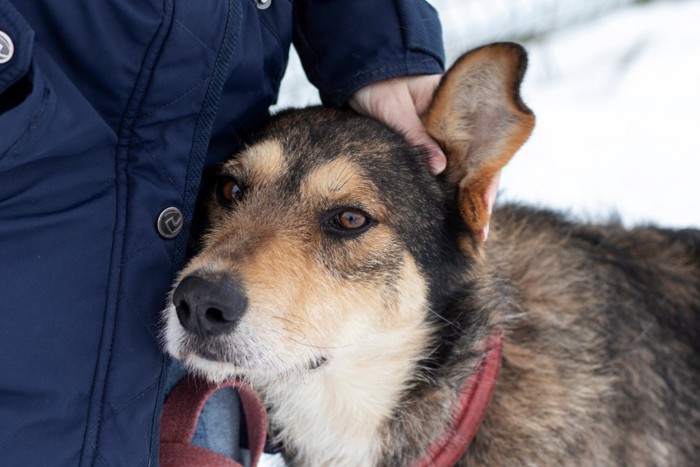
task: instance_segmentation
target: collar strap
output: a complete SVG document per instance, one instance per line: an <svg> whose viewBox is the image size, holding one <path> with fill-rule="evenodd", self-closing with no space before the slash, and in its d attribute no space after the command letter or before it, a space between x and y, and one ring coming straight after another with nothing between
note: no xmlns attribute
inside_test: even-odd
<svg viewBox="0 0 700 467"><path fill-rule="evenodd" d="M485 416L494 392L498 375L500 370L503 344L503 330L497 329L488 337L486 354L478 369L465 383L460 393L459 399L455 405L451 424L440 437L434 440L423 455L412 467L432 467L451 466L455 465L468 449L478 430Z"/></svg>
<svg viewBox="0 0 700 467"><path fill-rule="evenodd" d="M160 466L167 467L216 466L221 467L242 467L240 464L227 457L206 449L191 444L199 416L207 400L216 392L225 387L235 387L240 398L246 422L251 460L251 465L257 465L265 444L267 422L265 408L255 392L237 379L217 385L196 377L190 376L182 380L173 390L165 401L161 421L160 448Z"/></svg>
<svg viewBox="0 0 700 467"><path fill-rule="evenodd" d="M161 419L160 464L164 467L185 467L211 465L226 467L242 467L238 463L226 457L191 444L199 415L210 396L223 387L235 387L239 393L246 422L251 456L251 465L256 465L264 449L267 423L265 409L255 392L238 380L216 385L190 375L176 386L165 402ZM479 428L492 398L501 364L503 334L501 330L496 330L488 337L486 354L477 371L465 383L456 404L451 424L442 435L429 446L426 452L412 467L430 467L453 466L467 450Z"/></svg>

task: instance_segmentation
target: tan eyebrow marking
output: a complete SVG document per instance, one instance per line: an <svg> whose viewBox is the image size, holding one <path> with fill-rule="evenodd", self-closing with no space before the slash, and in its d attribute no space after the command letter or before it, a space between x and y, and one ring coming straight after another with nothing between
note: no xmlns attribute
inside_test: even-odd
<svg viewBox="0 0 700 467"><path fill-rule="evenodd" d="M250 147L245 150L237 162L249 175L253 182L263 184L271 182L277 178L286 168L283 146L278 140L267 140Z"/></svg>
<svg viewBox="0 0 700 467"><path fill-rule="evenodd" d="M373 182L369 180L362 168L347 157L340 156L315 168L302 179L300 190L303 198L311 200L320 199L339 203L362 206L372 211L375 216L384 215L386 211L378 196L377 189Z"/></svg>
<svg viewBox="0 0 700 467"><path fill-rule="evenodd" d="M335 198L356 193L361 189L367 188L367 183L364 184L361 170L358 166L345 157L341 157L325 163L315 168L303 178L301 185L301 192L304 197L328 197Z"/></svg>

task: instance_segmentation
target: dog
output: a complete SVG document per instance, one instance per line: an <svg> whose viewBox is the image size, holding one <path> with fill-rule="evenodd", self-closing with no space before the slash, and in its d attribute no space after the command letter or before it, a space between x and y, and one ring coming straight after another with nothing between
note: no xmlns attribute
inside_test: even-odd
<svg viewBox="0 0 700 467"><path fill-rule="evenodd" d="M485 195L494 178L529 136L535 116L520 98L519 88L526 68L526 52L514 43L496 43L466 53L445 74L422 121L448 157L447 169L438 178L429 174L425 151L374 120L343 110L316 108L282 111L224 166L209 205L209 225L200 249L178 277L163 316L166 351L212 382L241 377L259 392L268 411L270 435L282 446L286 461L293 465L451 465L695 465L700 457L700 231L578 223L559 213L512 204L490 211Z"/></svg>

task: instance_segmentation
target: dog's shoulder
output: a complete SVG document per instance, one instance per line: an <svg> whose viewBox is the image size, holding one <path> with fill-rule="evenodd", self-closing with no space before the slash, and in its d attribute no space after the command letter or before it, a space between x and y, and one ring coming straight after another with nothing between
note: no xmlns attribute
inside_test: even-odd
<svg viewBox="0 0 700 467"><path fill-rule="evenodd" d="M491 446L475 445L474 456L497 463L494 453L508 453L508 459L554 459L562 453L604 464L616 459L623 463L654 459L687 459L694 455L696 431L692 430L695 395L700 389L700 364L696 356L700 350L700 247L700 230L673 230L647 226L625 228L620 222L596 223L575 221L570 215L509 204L494 212L492 234L485 248L482 272L477 271L476 292L483 296L497 284L511 297L502 319L507 330L502 373L492 408L482 429ZM510 439L521 437L528 442L497 446L495 428L508 430ZM540 431L528 431L528 424L518 424L511 413L526 404L531 424ZM626 450L642 440L645 447L636 453ZM596 433L578 428L598 426ZM564 407L579 407L575 414ZM669 422L668 414L673 414L675 425ZM538 451L526 449L528 445L537 446ZM495 301L483 299L484 307ZM562 438L559 433L568 433L569 438ZM513 445L526 447L514 451Z"/></svg>
<svg viewBox="0 0 700 467"><path fill-rule="evenodd" d="M497 258L504 251L513 259L530 262L539 259L550 262L556 257L560 263L583 261L587 267L616 268L621 274L636 277L641 280L651 280L645 274L654 276L658 279L658 274L677 274L700 283L700 229L675 230L648 225L626 228L617 217L601 222L581 221L566 213L515 204L507 204L494 211L494 241L487 248L496 253Z"/></svg>

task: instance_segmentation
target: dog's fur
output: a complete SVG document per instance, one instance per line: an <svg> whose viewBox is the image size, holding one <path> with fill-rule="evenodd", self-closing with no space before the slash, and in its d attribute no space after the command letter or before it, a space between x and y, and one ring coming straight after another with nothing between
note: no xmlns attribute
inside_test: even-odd
<svg viewBox="0 0 700 467"><path fill-rule="evenodd" d="M271 432L282 445L288 462L300 465L410 465L449 424L458 390L480 362L486 338L498 327L505 333L501 372L487 416L463 460L471 465L693 465L700 457L700 230L673 231L649 227L626 230L617 224L599 225L579 224L552 212L508 204L489 214L484 193L495 175L530 134L535 119L517 94L526 63L523 50L514 44L495 44L465 54L443 79L423 122L448 155L447 171L437 179L429 174L423 152L375 121L344 111L317 108L282 112L221 170L225 181L235 179L242 194L231 203L221 191L211 199L210 226L200 251L179 276L231 281L244 297L233 327L218 336L183 328L172 303L164 312L167 351L213 381L242 374L261 394L269 410ZM339 229L337 214L352 209L371 217L370 225L350 232ZM490 236L484 241L484 229L491 224Z"/></svg>

